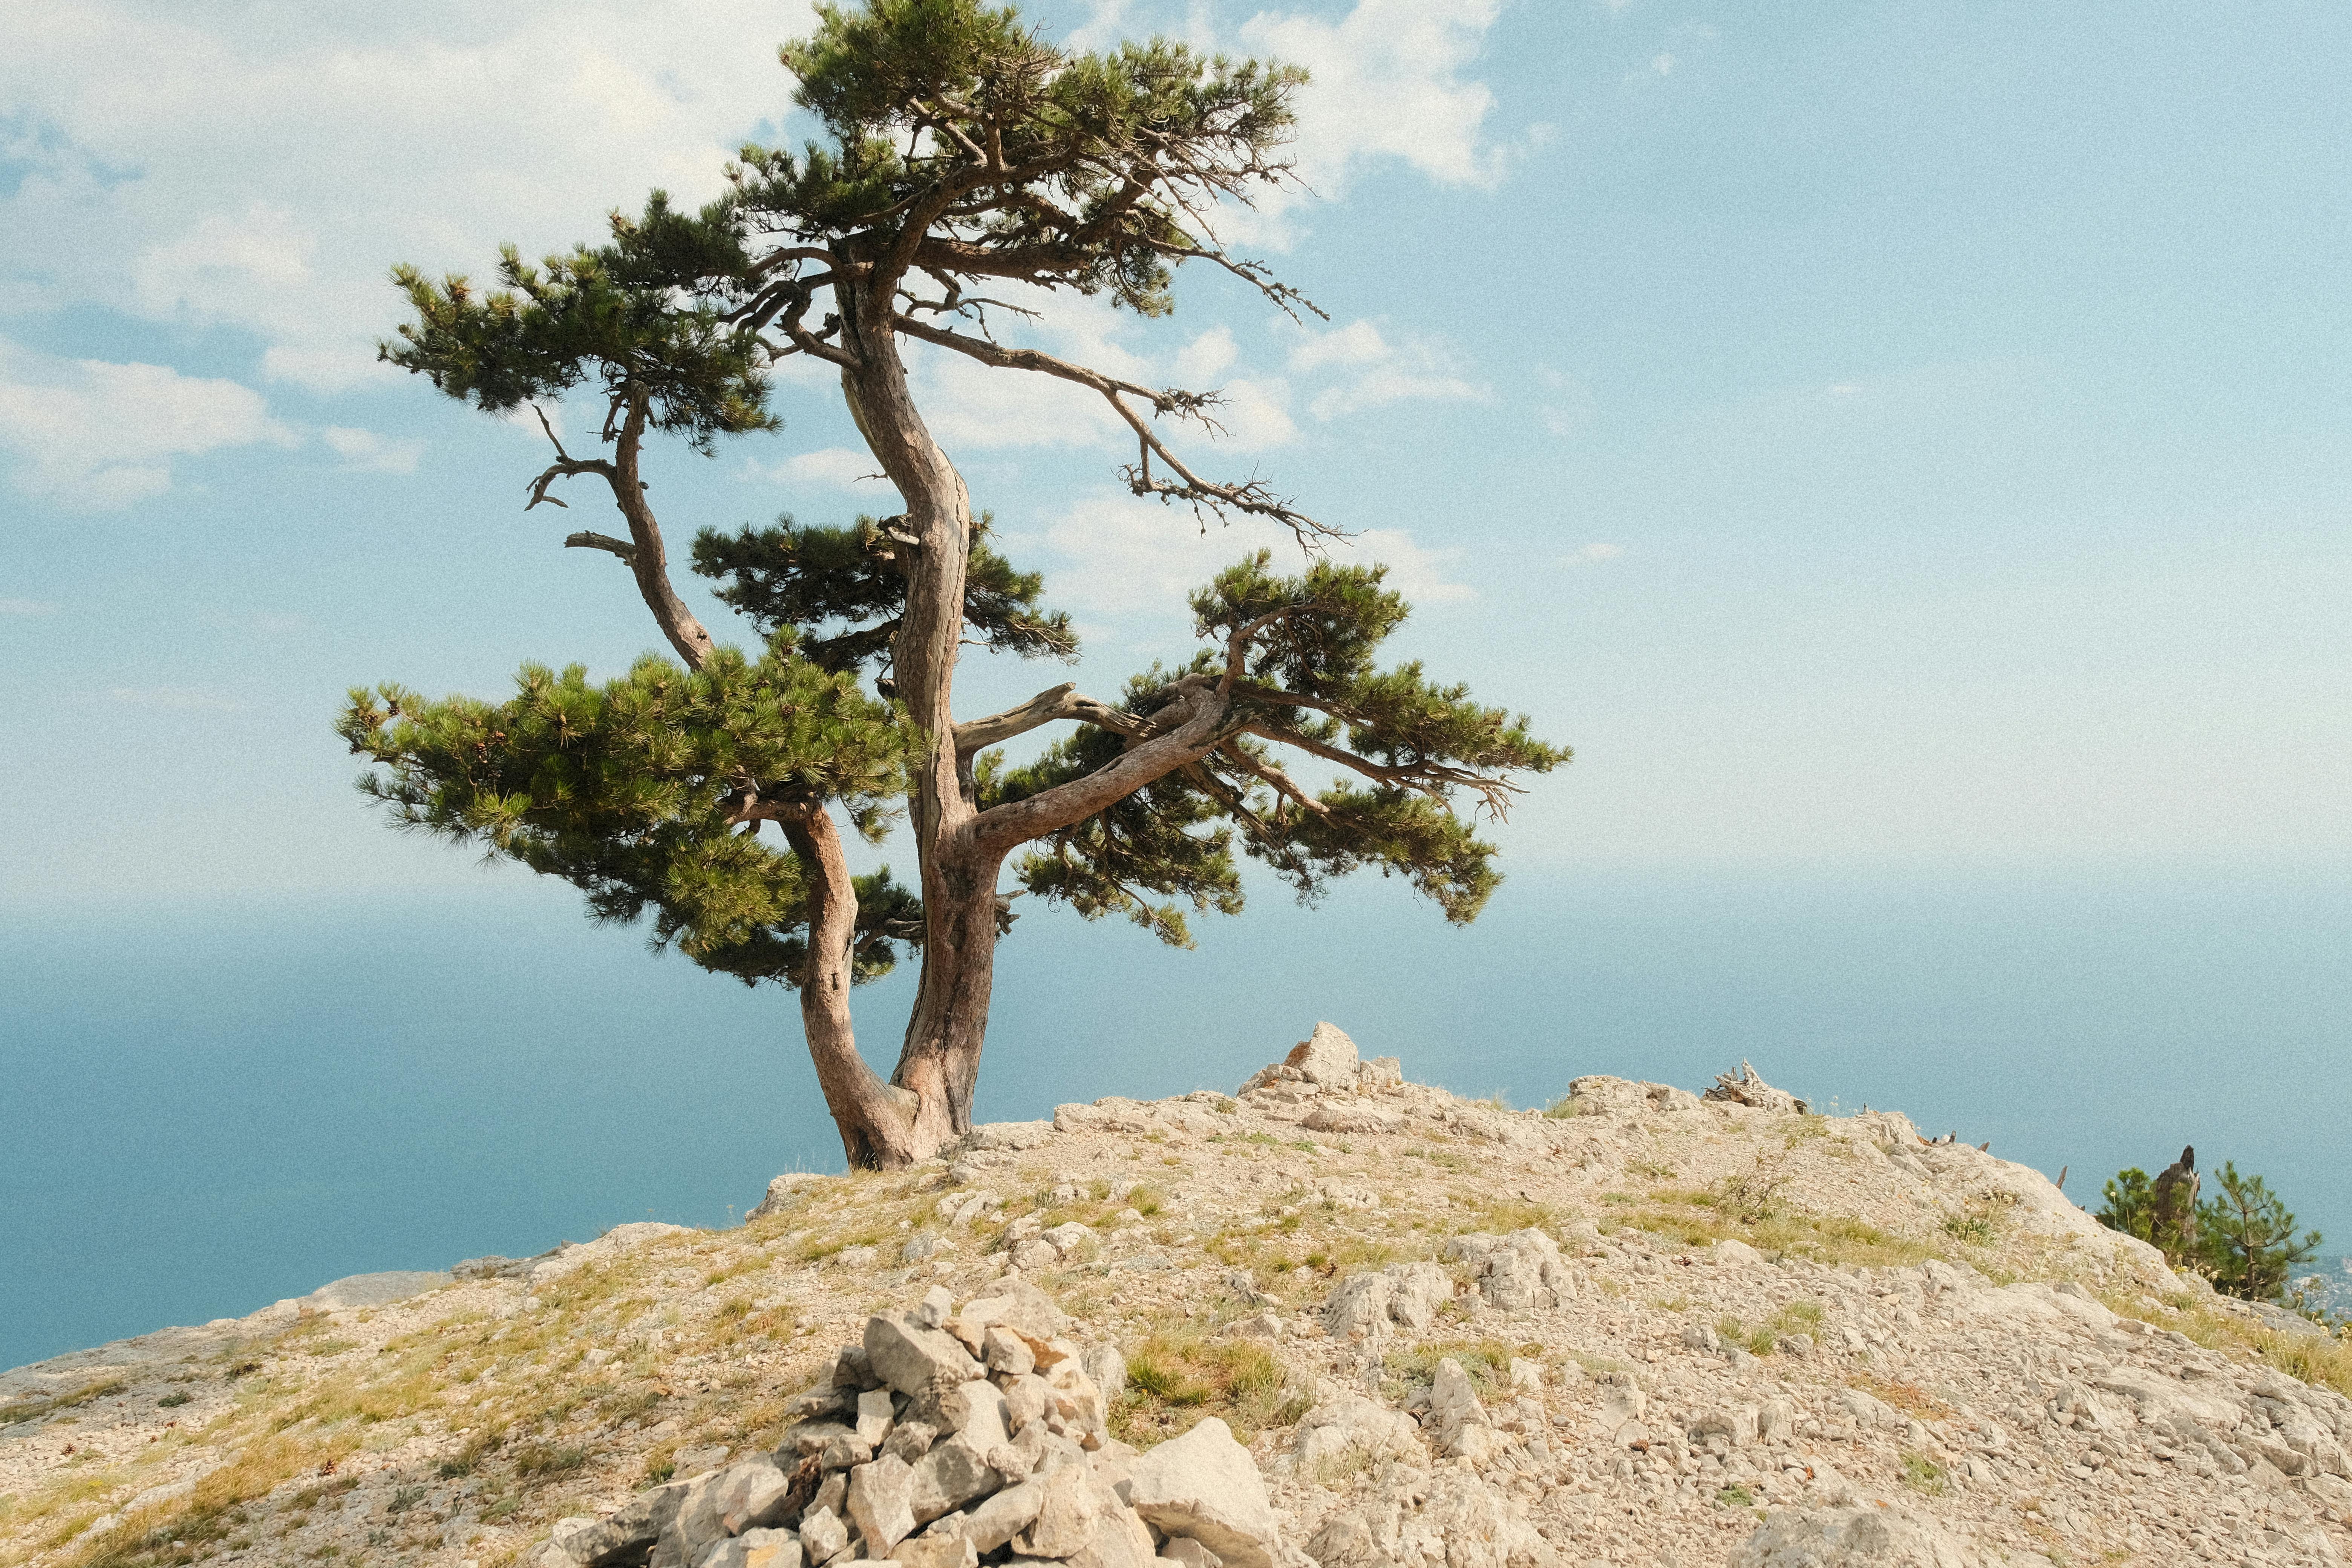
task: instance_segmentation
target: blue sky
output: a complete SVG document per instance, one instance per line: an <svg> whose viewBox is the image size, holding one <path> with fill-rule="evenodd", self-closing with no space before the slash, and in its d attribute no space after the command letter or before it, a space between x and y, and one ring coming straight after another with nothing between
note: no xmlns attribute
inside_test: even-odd
<svg viewBox="0 0 2352 1568"><path fill-rule="evenodd" d="M1501 830L1510 867L2340 867L2352 847L2352 534L2351 124L2340 108L2352 21L2340 8L1720 7L1648 1L1376 0L1286 6L1054 4L1030 8L1051 32L1097 40L1158 28L1312 67L1299 158L1313 189L1235 228L1331 313L1301 330L1213 277L1185 277L1172 321L1141 324L1083 304L1051 314L1034 341L1149 378L1228 384L1235 434L1205 466L1261 471L1391 566L1421 607L1404 642L1579 751ZM800 133L772 47L806 25L795 4L422 4L339 17L289 3L0 4L0 901L16 906L457 886L481 875L468 857L387 832L359 803L329 723L346 686L376 679L490 694L528 658L616 670L658 639L611 558L557 547L596 510L520 511L544 443L372 364L372 342L397 320L391 263L483 271L499 241L564 246L656 183L699 197L742 137ZM928 362L918 368L933 420L1009 543L1088 633L1087 689L1187 648L1181 590L1256 542L1125 498L1099 412L1055 387ZM654 493L677 544L701 526L888 510L822 376L786 377L782 431L704 458L659 452ZM974 661L961 684L968 712L1002 707L1066 672Z"/></svg>

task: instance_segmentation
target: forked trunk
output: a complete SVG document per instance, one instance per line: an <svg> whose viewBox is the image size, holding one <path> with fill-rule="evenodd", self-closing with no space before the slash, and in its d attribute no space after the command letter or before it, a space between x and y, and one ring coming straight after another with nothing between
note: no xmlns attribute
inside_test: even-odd
<svg viewBox="0 0 2352 1568"><path fill-rule="evenodd" d="M839 1131L851 1168L897 1169L928 1155L936 1145L923 1146L911 1119L912 1097L883 1082L856 1050L849 1003L857 909L855 888L838 832L829 813L819 804L778 820L805 875L808 889L808 963L799 989L805 1039L822 1090Z"/></svg>
<svg viewBox="0 0 2352 1568"><path fill-rule="evenodd" d="M843 343L858 362L842 373L846 401L866 441L906 503L905 530L915 543L908 553L905 610L893 646L893 674L900 699L930 743L917 773L911 824L917 842L927 924L918 998L892 1082L915 1096L911 1147L917 1159L928 1157L968 1131L988 1011L996 931L995 878L1003 857L973 853L967 832L977 809L970 773L958 764L951 690L964 621L965 578L972 530L968 491L957 471L931 437L912 398L890 316L893 283L841 288Z"/></svg>

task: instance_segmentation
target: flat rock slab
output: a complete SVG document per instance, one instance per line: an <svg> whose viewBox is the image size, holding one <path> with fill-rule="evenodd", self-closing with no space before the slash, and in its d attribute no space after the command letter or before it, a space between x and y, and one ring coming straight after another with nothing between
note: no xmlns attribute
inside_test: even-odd
<svg viewBox="0 0 2352 1568"><path fill-rule="evenodd" d="M453 1282L454 1275L445 1271L388 1271L351 1276L332 1281L301 1299L310 1304L332 1310L379 1307L412 1298Z"/></svg>

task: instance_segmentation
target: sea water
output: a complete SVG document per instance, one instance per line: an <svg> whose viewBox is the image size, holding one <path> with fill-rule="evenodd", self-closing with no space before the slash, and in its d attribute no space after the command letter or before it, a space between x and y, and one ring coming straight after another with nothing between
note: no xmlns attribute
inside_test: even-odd
<svg viewBox="0 0 2352 1568"><path fill-rule="evenodd" d="M1397 882L1367 878L1309 910L1266 889L1241 920L1199 919L1199 951L1170 951L1117 920L1089 924L1029 901L1002 951L978 1110L982 1120L1042 1117L1058 1101L1232 1087L1328 1018L1420 1080L1540 1105L1581 1073L1616 1073L1698 1089L1741 1062L1824 1108L1888 1107L2055 1175L2087 1207L2119 1166L2158 1170L2193 1142L2208 1172L2228 1158L2265 1175L2336 1253L2352 1236L2352 1074L2345 1071L2352 996L2352 890L2319 874L1731 875L1616 871L1516 877L1475 926L1454 929ZM562 887L488 876L447 891L366 900L0 914L0 1367L170 1324L241 1314L351 1272L439 1267L486 1252L521 1256L633 1219L732 1224L782 1169L837 1170L840 1149L808 1069L791 993L706 975L625 929L592 927ZM911 967L857 994L862 1044L887 1072L911 993Z"/></svg>

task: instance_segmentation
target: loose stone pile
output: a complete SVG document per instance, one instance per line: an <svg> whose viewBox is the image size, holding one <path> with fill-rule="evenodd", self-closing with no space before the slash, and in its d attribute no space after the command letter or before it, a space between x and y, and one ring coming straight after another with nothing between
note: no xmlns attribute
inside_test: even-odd
<svg viewBox="0 0 2352 1568"><path fill-rule="evenodd" d="M786 1408L793 1421L778 1450L646 1492L609 1518L562 1520L529 1568L810 1568L856 1561L890 1561L920 1568L971 1568L982 1562L1067 1563L1075 1568L1142 1568L1158 1558L1193 1568L1274 1568L1281 1545L1264 1483L1248 1451L1213 1417L1146 1453L1109 1437L1105 1417L1127 1374L1117 1347L1073 1342L1068 1317L1037 1287L1014 1278L957 1310L947 1289L935 1286L911 1312L871 1316L860 1343L840 1350L827 1384L797 1395Z"/></svg>

